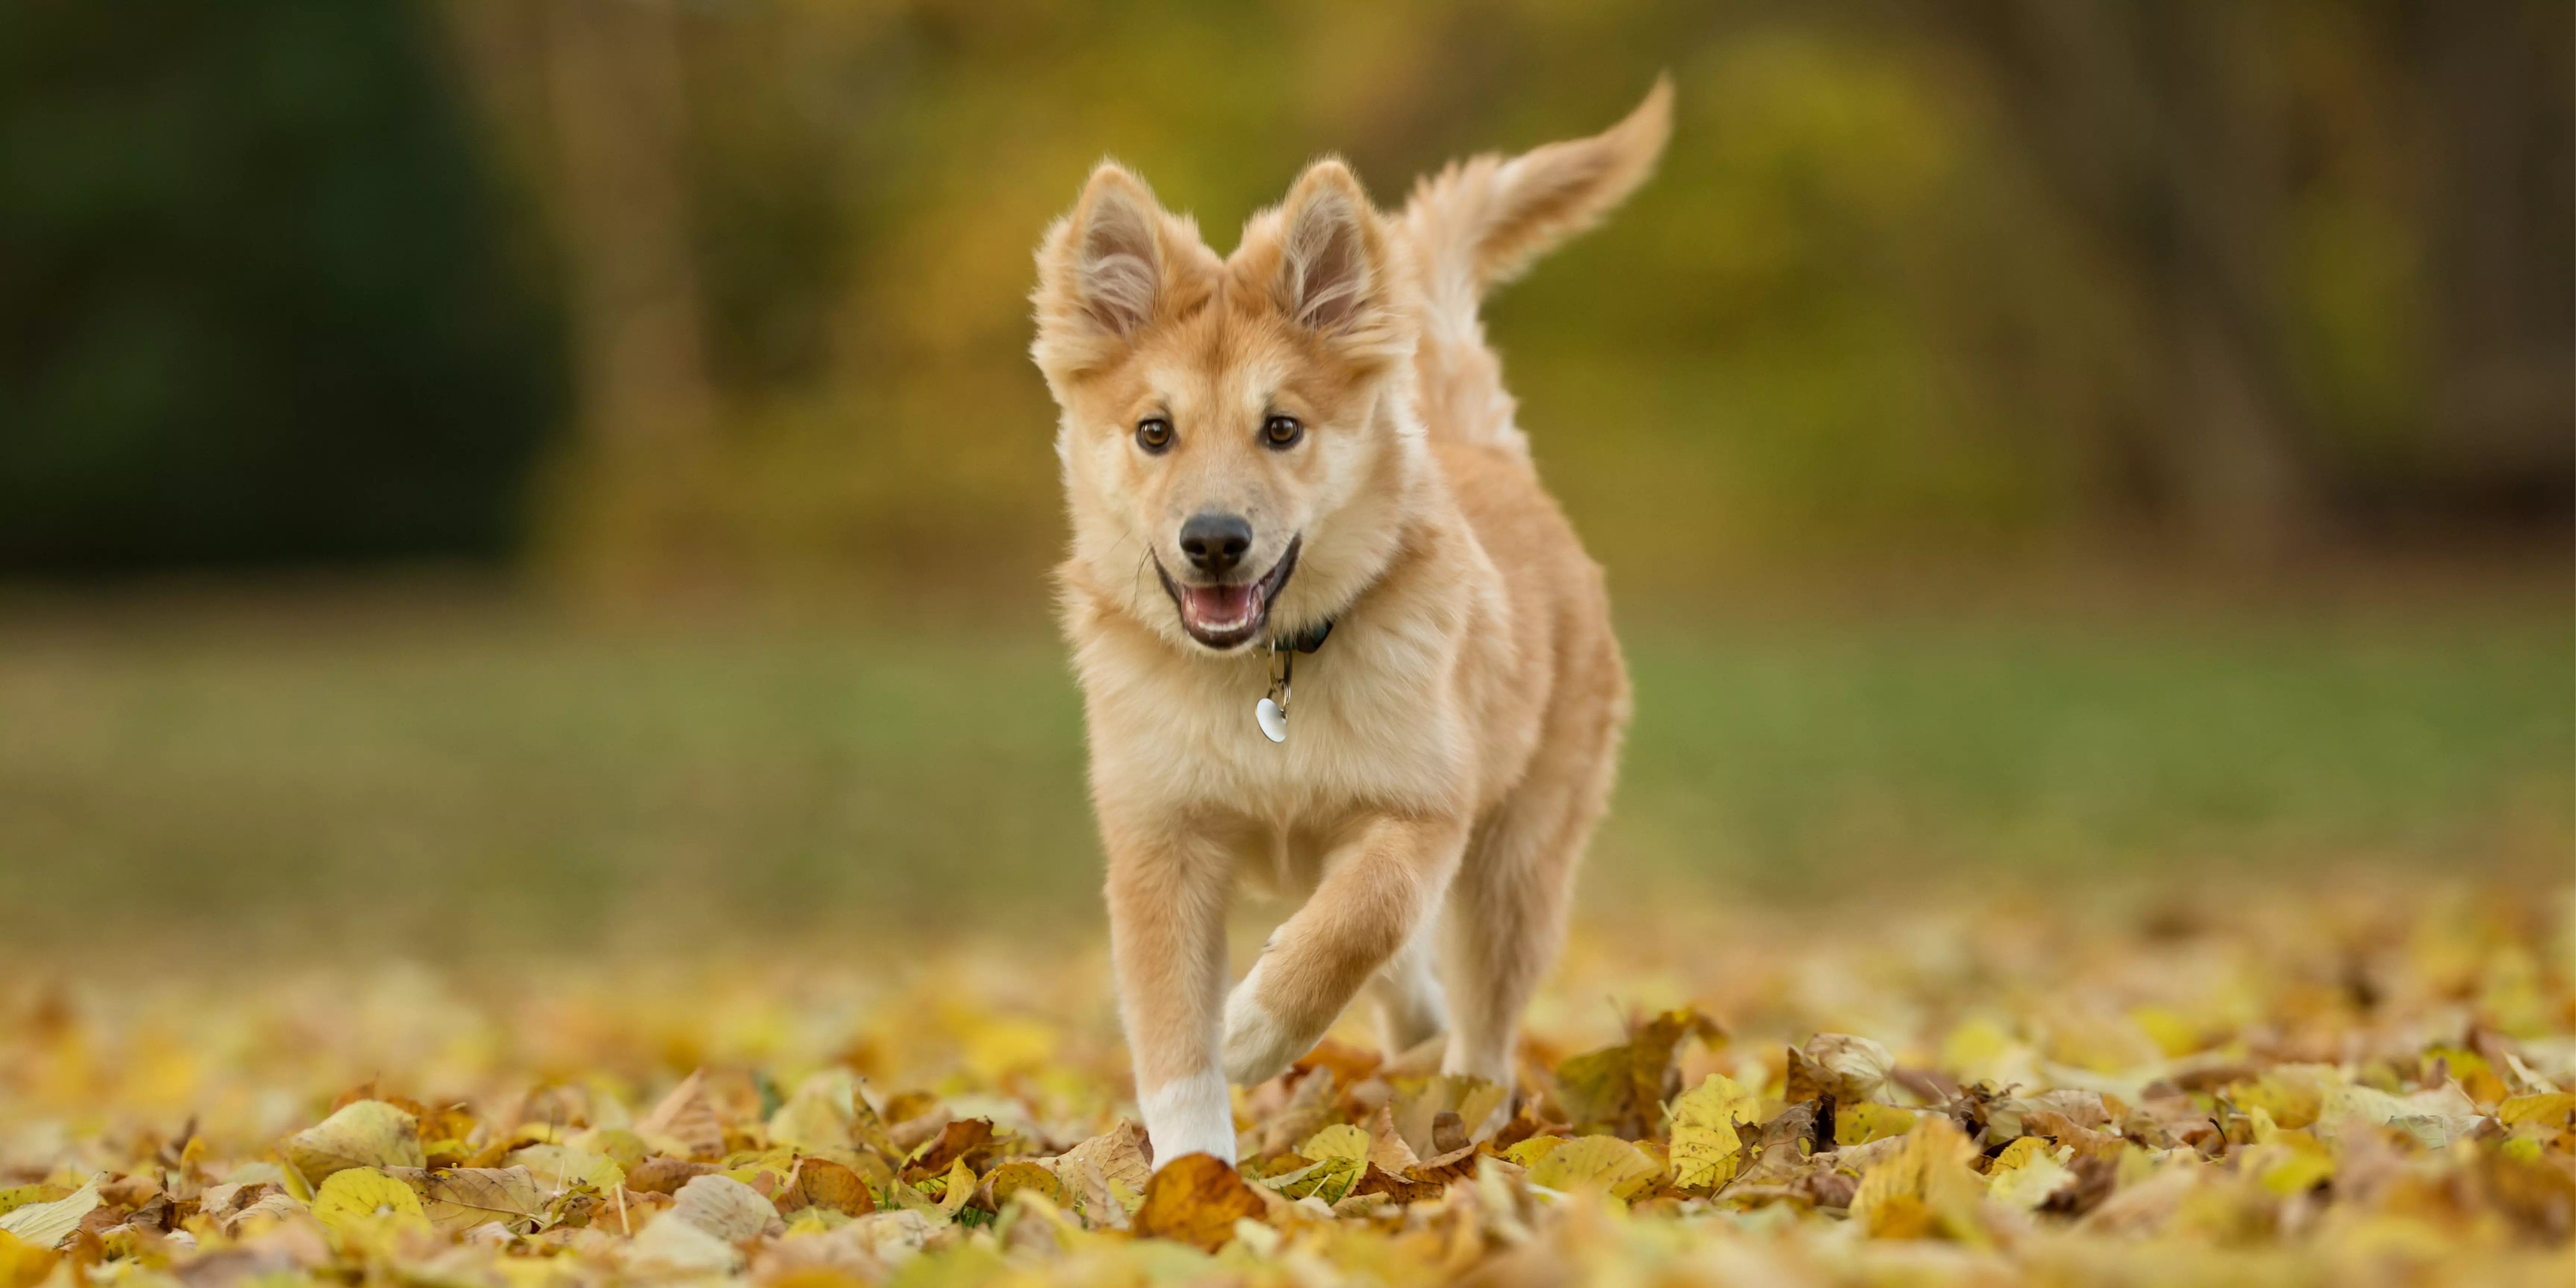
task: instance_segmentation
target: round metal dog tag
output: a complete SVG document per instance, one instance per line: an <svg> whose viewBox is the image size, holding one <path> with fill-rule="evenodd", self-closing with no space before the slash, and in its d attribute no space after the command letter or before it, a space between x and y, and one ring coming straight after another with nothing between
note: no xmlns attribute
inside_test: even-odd
<svg viewBox="0 0 2576 1288"><path fill-rule="evenodd" d="M1256 720L1262 732L1274 743L1284 743L1287 732L1287 719L1284 711L1272 698L1265 696L1256 705Z"/></svg>

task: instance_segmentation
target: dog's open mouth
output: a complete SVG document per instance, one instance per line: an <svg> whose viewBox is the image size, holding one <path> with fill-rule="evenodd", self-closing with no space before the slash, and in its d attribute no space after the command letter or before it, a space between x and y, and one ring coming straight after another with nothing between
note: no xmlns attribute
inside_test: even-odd
<svg viewBox="0 0 2576 1288"><path fill-rule="evenodd" d="M1177 583L1156 559L1156 572L1176 605L1184 629L1197 641L1212 648L1230 649L1255 638L1265 625L1270 607L1294 570L1303 539L1294 537L1270 571L1255 581L1202 585Z"/></svg>

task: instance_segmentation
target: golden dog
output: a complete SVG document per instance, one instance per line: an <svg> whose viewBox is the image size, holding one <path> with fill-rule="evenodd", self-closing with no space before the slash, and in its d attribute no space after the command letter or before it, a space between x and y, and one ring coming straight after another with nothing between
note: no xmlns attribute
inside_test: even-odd
<svg viewBox="0 0 2576 1288"><path fill-rule="evenodd" d="M1444 1068L1510 1085L1517 1018L1559 948L1580 856L1607 802L1631 698L1599 571L1538 479L1477 312L1482 294L1615 205L1647 177L1669 132L1670 86L1661 82L1630 117L1599 136L1455 164L1420 186L1400 215L1380 213L1340 160L1316 161L1223 259L1127 169L1103 163L1039 249L1034 356L1062 412L1056 443L1072 518L1072 553L1059 569L1063 618L1086 699L1092 792L1105 846L1115 968L1141 1107L1157 1165L1195 1151L1235 1160L1228 1080L1249 1085L1285 1071L1372 980L1390 1052L1448 1033ZM1245 871L1312 890L1229 996L1224 917L1234 879Z"/></svg>

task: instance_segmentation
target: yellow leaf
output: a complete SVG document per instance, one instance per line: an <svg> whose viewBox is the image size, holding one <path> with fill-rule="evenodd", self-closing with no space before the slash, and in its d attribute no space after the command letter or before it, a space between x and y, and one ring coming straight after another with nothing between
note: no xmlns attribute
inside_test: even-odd
<svg viewBox="0 0 2576 1288"><path fill-rule="evenodd" d="M1566 1142L1570 1138L1551 1135L1531 1137L1504 1150L1503 1156L1508 1160L1524 1167L1531 1167Z"/></svg>
<svg viewBox="0 0 2576 1288"><path fill-rule="evenodd" d="M1587 1136L1569 1140L1552 1150L1529 1169L1529 1183L1560 1191L1601 1190L1623 1200L1642 1190L1662 1174L1662 1165L1627 1142L1611 1136Z"/></svg>
<svg viewBox="0 0 2576 1288"><path fill-rule="evenodd" d="M45 1184L29 1184L0 1188L0 1216L32 1203L48 1202L68 1196L72 1191L64 1186Z"/></svg>
<svg viewBox="0 0 2576 1288"><path fill-rule="evenodd" d="M1908 1238L1936 1234L1982 1245L1987 1236L1979 1212L1984 1186L1967 1164L1976 1151L1946 1116L1928 1116L1919 1121L1896 1154L1871 1167L1862 1179L1849 1211L1876 1238Z"/></svg>
<svg viewBox="0 0 2576 1288"><path fill-rule="evenodd" d="M420 1196L402 1181L372 1167L349 1167L333 1172L317 1190L311 1207L314 1216L327 1230L345 1240L364 1240L387 1227L429 1229L430 1224Z"/></svg>
<svg viewBox="0 0 2576 1288"><path fill-rule="evenodd" d="M34 1288L48 1278L58 1258L50 1249L30 1244L7 1232L0 1230L0 1288Z"/></svg>
<svg viewBox="0 0 2576 1288"><path fill-rule="evenodd" d="M1191 1154L1166 1162L1151 1178L1133 1220L1135 1232L1142 1236L1170 1238L1213 1253L1234 1237L1235 1222L1246 1217L1258 1221L1267 1209L1259 1195L1229 1166L1209 1154Z"/></svg>
<svg viewBox="0 0 2576 1288"><path fill-rule="evenodd" d="M2005 1205L2027 1211L2036 1210L2060 1189L2075 1179L2072 1171L2047 1154L2035 1151L2025 1151L2025 1157L2011 1168L1998 1168L1988 1176L1988 1195ZM2036 1143L2036 1138L2024 1137L2013 1144Z"/></svg>
<svg viewBox="0 0 2576 1288"><path fill-rule="evenodd" d="M1865 1101L1836 1107L1835 1136L1838 1147L1850 1147L1905 1134L1912 1129L1917 1115L1901 1108Z"/></svg>
<svg viewBox="0 0 2576 1288"><path fill-rule="evenodd" d="M963 1156L953 1159L946 1175L946 1186L938 1206L945 1213L953 1217L963 1209L975 1190L978 1177Z"/></svg>
<svg viewBox="0 0 2576 1288"><path fill-rule="evenodd" d="M2555 1092L2516 1096L2502 1101L2496 1112L2497 1121L2507 1126L2531 1123L2549 1126L2563 1125L2571 1114L2576 1114L2576 1092Z"/></svg>
<svg viewBox="0 0 2576 1288"><path fill-rule="evenodd" d="M1994 1157L1989 1166L1989 1176L2022 1167L2038 1158L2047 1157L2047 1142L2039 1136L2024 1136L2010 1142Z"/></svg>
<svg viewBox="0 0 2576 1288"><path fill-rule="evenodd" d="M563 1145L539 1144L515 1150L506 1157L506 1164L526 1168L540 1187L551 1192L559 1192L587 1184L604 1195L623 1185L624 1171L614 1161L602 1155Z"/></svg>
<svg viewBox="0 0 2576 1288"><path fill-rule="evenodd" d="M1698 1086L1677 1097L1671 1107L1670 1152L1674 1183L1679 1188L1694 1190L1712 1188L1733 1178L1740 1166L1741 1146L1737 1124L1759 1124L1759 1097L1724 1075L1711 1074Z"/></svg>
<svg viewBox="0 0 2576 1288"><path fill-rule="evenodd" d="M0 1231L36 1248L49 1249L56 1247L78 1227L83 1218L100 1205L97 1179L93 1178L79 1189L59 1199L22 1205L0 1216Z"/></svg>
<svg viewBox="0 0 2576 1288"><path fill-rule="evenodd" d="M1343 1124L1324 1128L1310 1137L1298 1148L1297 1153L1311 1160L1321 1161L1338 1158L1365 1160L1369 1157L1371 1141L1368 1133L1358 1126Z"/></svg>
<svg viewBox="0 0 2576 1288"><path fill-rule="evenodd" d="M1338 1202L1349 1194L1366 1170L1366 1159L1345 1154L1321 1159L1277 1176L1265 1177L1257 1183L1292 1199L1315 1197L1329 1204Z"/></svg>
<svg viewBox="0 0 2576 1288"><path fill-rule="evenodd" d="M391 1104L375 1100L359 1100L346 1105L319 1124L287 1138L280 1151L305 1183L317 1187L334 1173L349 1168L422 1167L425 1162L414 1117Z"/></svg>
<svg viewBox="0 0 2576 1288"><path fill-rule="evenodd" d="M1557 1096L1578 1127L1608 1130L1630 1137L1642 1136L1651 1125L1654 1111L1675 1089L1674 1059L1679 1046L1693 1035L1712 1046L1723 1040L1722 1029L1694 1010L1683 1008L1660 1014L1637 1030L1628 1042L1573 1057L1560 1065L1555 1074ZM1407 1137L1421 1153L1421 1146L1408 1131Z"/></svg>

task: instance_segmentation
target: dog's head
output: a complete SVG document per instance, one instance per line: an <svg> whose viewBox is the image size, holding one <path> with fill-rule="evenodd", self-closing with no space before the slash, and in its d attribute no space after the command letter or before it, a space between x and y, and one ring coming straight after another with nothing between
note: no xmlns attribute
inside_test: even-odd
<svg viewBox="0 0 2576 1288"><path fill-rule="evenodd" d="M1192 221L1164 212L1142 180L1112 163L1096 169L1074 210L1050 230L1039 252L1035 357L1062 411L1058 442L1074 526L1074 565L1084 580L1114 592L1166 636L1224 652L1321 621L1377 573L1397 537L1404 452L1420 450L1404 391L1419 320L1399 246L1348 168L1330 159L1307 168L1281 206L1250 221L1237 251L1221 261L1201 240Z"/></svg>

